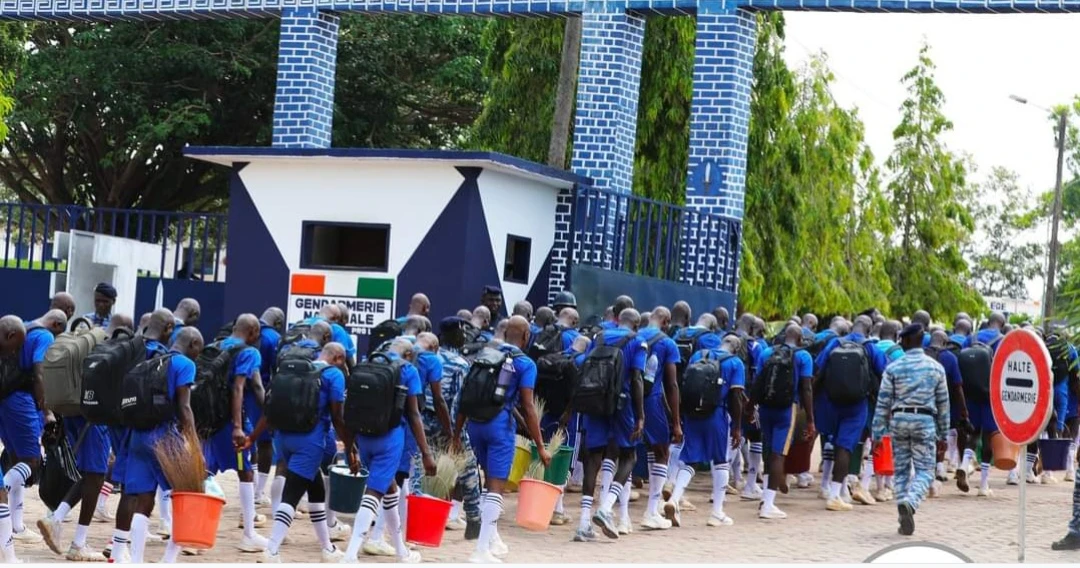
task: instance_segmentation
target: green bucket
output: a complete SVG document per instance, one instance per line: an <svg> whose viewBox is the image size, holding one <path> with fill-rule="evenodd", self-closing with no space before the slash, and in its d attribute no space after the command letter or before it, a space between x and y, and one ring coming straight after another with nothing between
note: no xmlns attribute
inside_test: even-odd
<svg viewBox="0 0 1080 568"><path fill-rule="evenodd" d="M355 515L359 509L361 501L365 493L368 476L368 471L362 468L356 475L352 475L347 465L335 465L330 470L330 491L329 508L336 513L344 515Z"/></svg>
<svg viewBox="0 0 1080 568"><path fill-rule="evenodd" d="M566 484L571 473L573 453L573 447L564 445L552 456L550 465L545 471L543 481L558 486L562 486ZM533 461L539 460L539 455L535 445L531 445L531 456Z"/></svg>

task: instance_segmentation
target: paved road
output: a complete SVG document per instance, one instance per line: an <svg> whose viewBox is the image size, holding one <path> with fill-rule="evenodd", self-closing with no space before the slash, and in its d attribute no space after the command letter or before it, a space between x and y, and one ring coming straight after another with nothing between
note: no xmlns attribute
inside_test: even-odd
<svg viewBox="0 0 1080 568"><path fill-rule="evenodd" d="M687 495L700 509L683 515L684 527L664 532L637 532L620 540L583 544L570 542L574 524L551 528L547 533L528 533L513 525L517 499L508 498L501 531L512 552L507 561L516 562L773 562L859 562L888 545L907 541L924 540L949 545L978 562L1015 562L1017 553L1018 487L1006 487L1004 473L995 471L992 483L995 494L990 499L961 494L948 485L942 497L928 501L918 513L916 536L908 538L897 535L895 505L860 506L848 513L826 512L815 491L794 489L777 501L790 517L781 521L761 521L756 518L756 503L729 500L726 510L737 522L733 527L707 528L709 490L707 476L699 475ZM1080 553L1052 552L1048 545L1063 535L1070 511L1072 483L1059 483L1052 485L1028 486L1027 555L1028 562L1078 562ZM235 476L227 474L218 477L231 500L218 533L218 547L201 557L182 557L181 562L253 562L256 556L241 554L230 546L239 538ZM283 549L287 560L309 562L316 558L318 548L309 522L301 519L292 527L292 543ZM462 533L448 533L442 549L422 551L426 562L465 562L473 546L463 541ZM57 561L44 545L18 545L19 556L32 562ZM91 528L90 543L99 550L112 532L108 525L96 523ZM27 504L27 524L31 526L44 509L36 497ZM157 560L165 547L156 542L148 547L146 559ZM567 496L568 511L576 518L579 495ZM645 504L644 499L632 504L633 519L639 520ZM69 522L64 529L64 539L70 538L75 526ZM259 532L269 536L269 527Z"/></svg>

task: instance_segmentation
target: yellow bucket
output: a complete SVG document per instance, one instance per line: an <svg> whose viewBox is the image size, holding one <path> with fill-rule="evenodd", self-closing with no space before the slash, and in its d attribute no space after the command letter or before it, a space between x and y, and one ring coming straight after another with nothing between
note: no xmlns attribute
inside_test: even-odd
<svg viewBox="0 0 1080 568"><path fill-rule="evenodd" d="M530 449L526 446L518 445L515 450L515 454L506 488L511 491L515 490L527 471L532 460Z"/></svg>

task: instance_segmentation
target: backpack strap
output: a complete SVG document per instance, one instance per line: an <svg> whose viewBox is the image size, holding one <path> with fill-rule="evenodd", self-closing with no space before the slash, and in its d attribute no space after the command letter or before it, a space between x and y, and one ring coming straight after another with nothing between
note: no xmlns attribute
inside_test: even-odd
<svg viewBox="0 0 1080 568"><path fill-rule="evenodd" d="M631 340L635 339L637 335L636 332L630 332L618 341L613 347L624 348Z"/></svg>

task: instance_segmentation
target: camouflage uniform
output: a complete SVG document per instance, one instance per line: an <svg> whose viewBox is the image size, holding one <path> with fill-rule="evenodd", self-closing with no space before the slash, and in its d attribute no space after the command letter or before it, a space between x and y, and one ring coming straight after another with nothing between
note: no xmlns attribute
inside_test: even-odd
<svg viewBox="0 0 1080 568"><path fill-rule="evenodd" d="M888 365L883 375L872 425L873 440L877 441L887 434L891 434L894 456L897 503L906 503L916 508L925 497L934 478L936 461L936 442L945 439L949 428L949 400L944 369L937 361L925 355L922 348L909 351Z"/></svg>
<svg viewBox="0 0 1080 568"><path fill-rule="evenodd" d="M464 379L469 369L469 363L455 350L443 346L438 352L443 368L441 383L442 396L448 404L453 425L459 403L458 398ZM467 520L480 521L480 479L477 461L470 445L467 431L463 430L461 435L463 448L467 457L465 469L458 479L458 486L463 489L463 506ZM443 432L435 410L433 396L429 388L425 388L425 401L421 416L429 445L445 447L449 446L449 434ZM420 494L420 480L423 473L423 467L420 455L416 454L413 458L414 475L410 475L411 493Z"/></svg>

